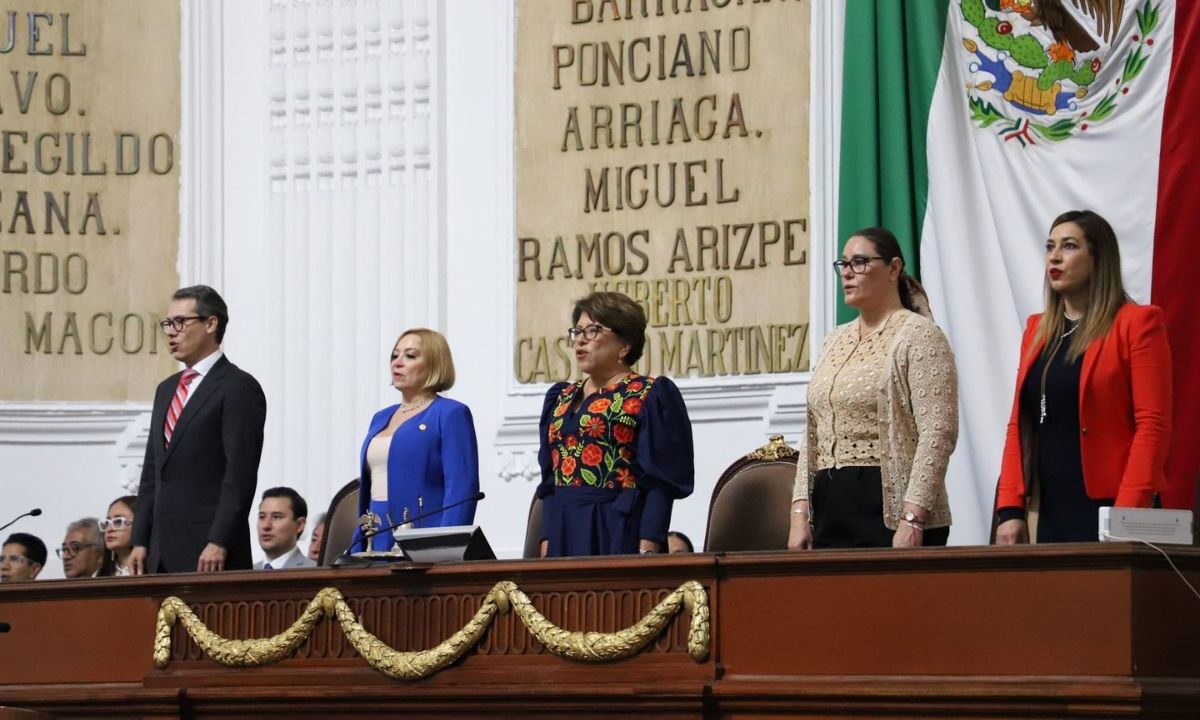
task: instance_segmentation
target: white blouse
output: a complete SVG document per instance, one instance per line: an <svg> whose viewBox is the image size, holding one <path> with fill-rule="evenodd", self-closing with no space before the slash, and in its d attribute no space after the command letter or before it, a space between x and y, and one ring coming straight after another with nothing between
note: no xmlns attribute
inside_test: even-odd
<svg viewBox="0 0 1200 720"><path fill-rule="evenodd" d="M367 446L366 460L371 476L370 500L386 502L388 498L388 458L392 435L376 435Z"/></svg>

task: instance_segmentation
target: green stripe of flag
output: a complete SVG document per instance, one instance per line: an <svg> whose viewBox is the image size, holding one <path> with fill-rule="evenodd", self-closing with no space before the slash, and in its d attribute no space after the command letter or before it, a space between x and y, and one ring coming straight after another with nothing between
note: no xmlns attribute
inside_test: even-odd
<svg viewBox="0 0 1200 720"><path fill-rule="evenodd" d="M927 200L928 184L926 138L929 110L942 57L947 13L957 12L956 0L848 0L846 8L838 219L838 249L855 229L881 224L894 232L902 245L910 273L919 278L919 237ZM856 314L847 308L839 285L838 292L838 322L846 322Z"/></svg>

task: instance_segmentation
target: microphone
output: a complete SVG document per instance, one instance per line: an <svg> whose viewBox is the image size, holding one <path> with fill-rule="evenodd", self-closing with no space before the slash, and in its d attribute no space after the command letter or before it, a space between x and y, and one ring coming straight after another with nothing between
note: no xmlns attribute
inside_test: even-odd
<svg viewBox="0 0 1200 720"><path fill-rule="evenodd" d="M413 518L399 522L363 535L361 540L365 542L377 535L394 530L403 525L410 524L464 504L481 500L486 497L484 492L478 491L471 496L434 510L423 513ZM342 553L338 555L332 564L336 567L353 562L350 557L356 541L352 540Z"/></svg>
<svg viewBox="0 0 1200 720"><path fill-rule="evenodd" d="M0 531L4 530L26 516L35 517L41 515L43 511L39 508L35 508L20 515L19 515L8 523L0 527Z"/></svg>

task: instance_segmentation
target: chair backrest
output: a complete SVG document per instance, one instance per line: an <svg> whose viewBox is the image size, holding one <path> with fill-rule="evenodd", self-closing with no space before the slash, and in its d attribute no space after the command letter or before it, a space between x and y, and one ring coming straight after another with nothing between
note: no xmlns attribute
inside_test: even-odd
<svg viewBox="0 0 1200 720"><path fill-rule="evenodd" d="M527 529L523 554L523 558L537 558L541 556L540 548L542 521L542 512L543 500L535 495L531 501L527 522Z"/></svg>
<svg viewBox="0 0 1200 720"><path fill-rule="evenodd" d="M719 552L786 549L789 531L791 502L799 453L784 443L783 435L773 435L765 446L740 458L727 468L717 483L710 503L705 543L705 552Z"/></svg>
<svg viewBox="0 0 1200 720"><path fill-rule="evenodd" d="M334 495L326 514L326 526L322 541L318 564L320 566L330 566L337 557L344 552L351 542L358 523L359 511L359 479L356 478L345 485Z"/></svg>

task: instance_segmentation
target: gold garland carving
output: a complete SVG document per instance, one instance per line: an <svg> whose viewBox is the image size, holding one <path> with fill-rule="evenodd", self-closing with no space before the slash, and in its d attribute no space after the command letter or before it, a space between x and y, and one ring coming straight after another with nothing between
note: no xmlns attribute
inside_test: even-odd
<svg viewBox="0 0 1200 720"><path fill-rule="evenodd" d="M289 657L309 636L316 623L333 609L335 603L345 601L336 589L324 588L315 596L295 623L281 633L266 639L229 640L213 633L180 598L173 596L166 598L161 605L157 620L154 647L154 662L157 667L165 667L169 660L171 630L177 620L182 623L190 636L209 657L223 665L237 667L251 667L270 664Z"/></svg>
<svg viewBox="0 0 1200 720"><path fill-rule="evenodd" d="M363 627L339 591L330 587L320 590L293 625L273 637L258 639L225 639L212 632L179 597L165 598L157 617L153 661L161 669L169 664L172 627L179 621L198 646L214 661L229 667L255 667L275 663L290 656L310 635L317 622L324 616L336 619L352 646L372 668L392 678L409 680L428 677L447 667L480 641L496 616L512 609L533 637L543 644L549 652L569 659L588 662L610 662L633 657L662 632L682 607L690 612L688 654L698 663L707 659L710 645L710 618L706 592L698 581L690 581L677 588L636 624L614 633L569 632L548 621L533 605L529 598L511 581L501 581L493 587L472 619L461 629L431 649L407 652L395 651Z"/></svg>
<svg viewBox="0 0 1200 720"><path fill-rule="evenodd" d="M372 668L394 679L412 680L428 677L450 665L469 649L479 642L498 610L498 606L493 597L496 589L492 590L474 616L464 627L432 649L406 652L394 650L368 631L358 622L349 606L343 600L336 605L335 616L351 644Z"/></svg>
<svg viewBox="0 0 1200 720"><path fill-rule="evenodd" d="M497 588L503 588L515 612L532 635L552 653L569 659L596 662L614 661L631 657L659 635L682 606L686 606L692 614L688 643L688 654L699 663L707 658L709 643L709 614L706 592L697 581L689 581L674 591L634 625L614 633L573 632L557 627L536 610L527 596L511 582L498 583Z"/></svg>

